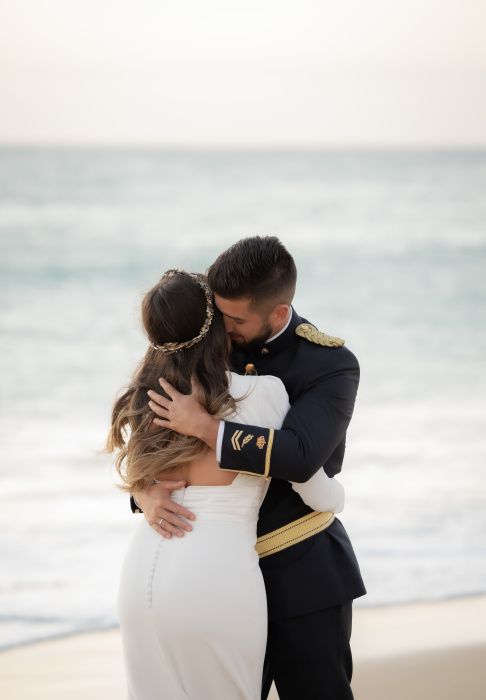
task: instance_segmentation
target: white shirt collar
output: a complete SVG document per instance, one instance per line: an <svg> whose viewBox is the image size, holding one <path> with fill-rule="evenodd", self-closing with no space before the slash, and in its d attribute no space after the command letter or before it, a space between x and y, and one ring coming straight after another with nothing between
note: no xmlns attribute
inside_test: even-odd
<svg viewBox="0 0 486 700"><path fill-rule="evenodd" d="M290 305L288 314L289 313L287 321L284 327L277 333L271 337L266 341L267 344L271 342L277 338L286 331L289 325L292 318L293 310L291 306Z"/></svg>

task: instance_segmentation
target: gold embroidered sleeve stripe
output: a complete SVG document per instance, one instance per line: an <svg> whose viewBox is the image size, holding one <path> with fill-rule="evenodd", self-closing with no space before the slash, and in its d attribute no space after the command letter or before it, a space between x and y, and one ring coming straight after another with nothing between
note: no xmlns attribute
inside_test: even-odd
<svg viewBox="0 0 486 700"><path fill-rule="evenodd" d="M266 453L265 458L265 468L263 476L268 479L269 477L271 462L271 455L273 446L274 436L274 430L270 429L268 437L268 441Z"/></svg>

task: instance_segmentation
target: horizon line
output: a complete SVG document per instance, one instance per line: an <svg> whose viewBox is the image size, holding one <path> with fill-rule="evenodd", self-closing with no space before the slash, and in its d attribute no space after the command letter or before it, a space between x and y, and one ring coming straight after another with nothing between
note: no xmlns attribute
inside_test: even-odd
<svg viewBox="0 0 486 700"><path fill-rule="evenodd" d="M327 143L323 142L309 143L264 143L240 143L230 142L226 143L206 142L167 142L161 141L147 142L125 141L116 142L102 141L32 141L28 140L18 141L4 141L0 140L0 149L38 149L53 150L57 149L130 150L200 151L371 151L486 151L486 142L468 143L447 142L443 143L426 143L422 142L410 143L365 143L361 142L351 143Z"/></svg>

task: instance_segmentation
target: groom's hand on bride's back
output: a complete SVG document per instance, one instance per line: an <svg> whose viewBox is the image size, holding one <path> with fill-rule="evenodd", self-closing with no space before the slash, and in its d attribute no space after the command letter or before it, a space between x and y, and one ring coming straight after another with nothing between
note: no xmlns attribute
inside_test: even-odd
<svg viewBox="0 0 486 700"><path fill-rule="evenodd" d="M174 535L182 538L185 533L191 531L193 527L186 521L195 519L194 514L186 508L178 504L171 499L171 492L186 485L183 481L162 480L135 494L136 501L142 509L146 520L156 532L166 538L170 538Z"/></svg>

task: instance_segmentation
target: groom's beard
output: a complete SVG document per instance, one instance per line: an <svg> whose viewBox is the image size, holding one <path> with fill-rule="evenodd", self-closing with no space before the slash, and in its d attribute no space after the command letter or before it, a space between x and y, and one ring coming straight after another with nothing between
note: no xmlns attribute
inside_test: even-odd
<svg viewBox="0 0 486 700"><path fill-rule="evenodd" d="M245 354L251 354L257 350L260 350L261 346L271 337L273 332L271 326L268 324L264 324L259 334L250 341L238 341L231 339L233 347L237 350Z"/></svg>

